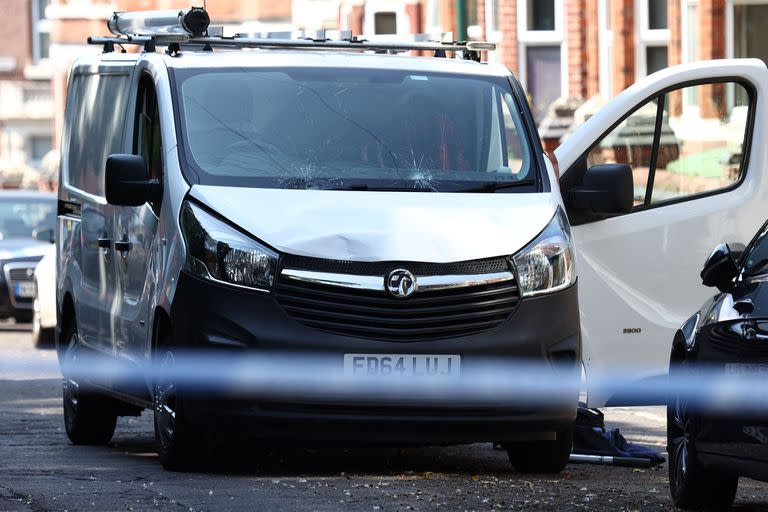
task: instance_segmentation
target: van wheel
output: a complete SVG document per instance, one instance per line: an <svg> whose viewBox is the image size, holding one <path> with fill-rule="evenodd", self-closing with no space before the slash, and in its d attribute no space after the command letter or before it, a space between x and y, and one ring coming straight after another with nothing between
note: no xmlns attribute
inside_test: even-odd
<svg viewBox="0 0 768 512"><path fill-rule="evenodd" d="M573 440L573 433L572 428L558 433L555 441L542 441L522 442L505 444L510 462L517 472L524 473L555 474L561 472L568 463L572 448Z"/></svg>
<svg viewBox="0 0 768 512"><path fill-rule="evenodd" d="M676 395L671 397L667 406L667 430L669 461L668 466L670 490L673 503L676 507L691 510L728 510L734 501L738 485L738 474L713 471L702 466L698 459L694 439L694 424L688 410L686 400Z"/></svg>
<svg viewBox="0 0 768 512"><path fill-rule="evenodd" d="M186 415L184 404L183 394L173 373L174 361L173 352L168 348L161 345L156 352L156 377L153 385L154 421L155 436L157 442L159 459L165 469L175 471L184 471L194 469L201 463L200 456L206 451L200 447L206 448L204 436L200 435L192 426Z"/></svg>
<svg viewBox="0 0 768 512"><path fill-rule="evenodd" d="M111 400L107 397L97 392L84 390L75 380L65 377L63 384L63 411L66 433L71 442L76 445L104 445L110 441L115 431L117 416ZM78 336L75 323L70 321L71 325L65 328L62 338L68 340L62 354L65 364L64 368L72 368L77 364Z"/></svg>

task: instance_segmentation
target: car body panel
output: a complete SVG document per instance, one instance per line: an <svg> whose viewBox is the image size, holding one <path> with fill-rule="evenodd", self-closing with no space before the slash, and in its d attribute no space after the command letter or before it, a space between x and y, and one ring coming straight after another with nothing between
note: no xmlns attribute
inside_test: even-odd
<svg viewBox="0 0 768 512"><path fill-rule="evenodd" d="M56 325L56 280L55 276L56 266L56 253L54 244L48 244L43 257L35 267L34 273L37 293L36 298L36 304L39 326L44 329L53 329Z"/></svg>
<svg viewBox="0 0 768 512"><path fill-rule="evenodd" d="M701 62L671 67L639 81L617 96L581 126L555 152L565 180L569 171L592 145L637 107L657 93L688 84L715 79L738 79L750 84L756 92L754 123L743 181L736 187L720 193L673 203L574 226L573 234L580 274L580 298L585 367L589 406L632 404L614 393L603 377L621 369L622 378L637 381L665 376L668 364L667 344L677 328L709 294L691 270L701 264L714 246L722 241L746 242L762 222L765 199L768 195L768 182L765 169L768 162L768 147L765 143L768 114L768 68L757 58Z"/></svg>
<svg viewBox="0 0 768 512"><path fill-rule="evenodd" d="M362 192L305 190L257 189L195 185L190 192L192 196L265 243L281 252L330 259L361 261L404 261L453 262L514 254L532 240L551 220L559 204L558 195L542 193L530 194L459 194L412 192Z"/></svg>
<svg viewBox="0 0 768 512"><path fill-rule="evenodd" d="M733 289L717 295L705 303L698 312L701 318L691 343L686 345L682 331L677 332L672 352L672 364L685 366L687 375L703 380L697 383L675 382L677 386L706 390L691 402L689 413L694 420L691 435L702 463L715 469L733 471L743 476L768 481L768 401L760 389L756 390L762 396L753 395L747 398L747 387L758 386L768 372L768 281L762 278L746 280L739 279ZM725 402L718 395L718 389L726 390L715 382L723 377L730 379L728 389L741 391L745 399L732 398ZM733 305L741 301L750 301L754 306L753 312L739 312ZM714 387L706 387L715 381Z"/></svg>

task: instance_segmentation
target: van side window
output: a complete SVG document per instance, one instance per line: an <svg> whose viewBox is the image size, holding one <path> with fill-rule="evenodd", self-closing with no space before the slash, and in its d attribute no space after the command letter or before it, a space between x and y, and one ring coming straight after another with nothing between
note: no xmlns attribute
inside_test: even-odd
<svg viewBox="0 0 768 512"><path fill-rule="evenodd" d="M635 188L635 210L727 190L740 182L745 155L750 107L748 100L751 94L743 85L733 82L693 85L674 90L653 99L642 105L598 142L587 155L587 167L602 163L624 163L632 166Z"/></svg>
<svg viewBox="0 0 768 512"><path fill-rule="evenodd" d="M159 110L156 93L151 77L145 75L140 82L134 130L134 142L133 153L144 157L148 170L149 178L160 179L163 173L162 164L162 146Z"/></svg>
<svg viewBox="0 0 768 512"><path fill-rule="evenodd" d="M130 86L130 76L126 74L78 74L73 79L70 93L74 98L71 108L71 122L69 137L67 184L82 191L99 196L104 196L104 178L106 159L110 154L122 152L122 142L125 112Z"/></svg>

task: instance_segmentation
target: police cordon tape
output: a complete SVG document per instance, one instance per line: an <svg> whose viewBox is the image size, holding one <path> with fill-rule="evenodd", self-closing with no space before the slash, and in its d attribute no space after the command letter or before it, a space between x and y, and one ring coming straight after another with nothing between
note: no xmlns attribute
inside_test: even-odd
<svg viewBox="0 0 768 512"><path fill-rule="evenodd" d="M0 362L0 379L65 378L84 382L150 386L158 380L171 381L192 391L211 391L258 397L276 398L375 404L404 404L465 407L490 406L494 407L549 406L557 407L576 403L580 387L579 366L573 363L558 365L517 360L483 359L463 360L449 371L447 366L439 367L437 356L418 356L424 359L393 359L383 370L381 357L374 368L365 358L345 364L343 355L311 355L291 353L219 353L186 351L170 353L152 363L135 366L91 353L80 353L70 363L60 367L53 352L48 358L21 353L4 353ZM664 404L673 396L686 401L689 406L730 414L751 415L768 415L768 365L752 364L729 365L676 369L668 376L631 382L621 376L635 374L625 367L590 375L590 388L608 391L610 395L621 396L625 404Z"/></svg>

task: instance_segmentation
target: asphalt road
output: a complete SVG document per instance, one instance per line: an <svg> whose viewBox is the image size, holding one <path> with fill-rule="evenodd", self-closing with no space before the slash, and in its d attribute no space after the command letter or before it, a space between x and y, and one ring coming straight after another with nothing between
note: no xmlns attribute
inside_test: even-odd
<svg viewBox="0 0 768 512"><path fill-rule="evenodd" d="M460 447L324 449L309 450L277 445L264 458L223 466L209 473L174 473L163 471L153 450L154 441L150 415L120 419L114 439L108 447L78 447L70 445L63 430L59 379L54 375L29 375L23 380L11 380L0 373L0 512L171 510L175 511L278 510L361 510L370 511L413 510L659 511L671 510L665 467L645 470L599 466L571 465L559 476L519 475L512 470L504 453L485 443ZM607 426L621 428L627 438L663 450L665 424L662 408L607 409ZM0 324L0 358L4 351L20 352L34 359L55 359L53 352L34 350L26 328ZM735 510L755 511L768 509L768 485L742 478Z"/></svg>

